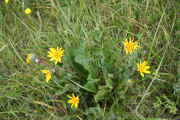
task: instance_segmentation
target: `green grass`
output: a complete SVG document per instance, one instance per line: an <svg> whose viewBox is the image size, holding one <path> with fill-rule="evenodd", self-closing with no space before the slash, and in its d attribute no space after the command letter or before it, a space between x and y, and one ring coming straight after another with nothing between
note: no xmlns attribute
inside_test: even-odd
<svg viewBox="0 0 180 120"><path fill-rule="evenodd" d="M180 10L179 12L180 1L176 0L72 0L35 0L27 1L15 0L17 1L10 0L7 5L1 0L0 9L0 104L0 119L37 119L92 120L134 120L145 119L149 120L156 119L180 119L180 35ZM56 48L58 46L66 50L62 59L63 63L56 65L47 58L47 52L50 47ZM126 55L122 42L128 37L134 37L140 47L133 55ZM140 61L147 60L150 67L151 74L146 74L143 79L137 70L136 64ZM80 101L78 109L71 109L67 102L68 98L67 95L71 95L73 92L80 97ZM51 67L31 61L31 64L26 64L26 58L29 53L36 54L36 57L49 64ZM39 71L43 69L55 69L56 73L52 73L52 78L47 84L45 81L45 76ZM30 15L26 15L24 11L28 6L32 11ZM128 79L132 79L132 83L128 83Z"/></svg>

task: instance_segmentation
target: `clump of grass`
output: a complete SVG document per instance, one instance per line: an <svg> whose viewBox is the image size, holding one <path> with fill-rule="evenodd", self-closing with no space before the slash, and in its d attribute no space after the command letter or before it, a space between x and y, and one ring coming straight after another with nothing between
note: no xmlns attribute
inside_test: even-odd
<svg viewBox="0 0 180 120"><path fill-rule="evenodd" d="M73 1L68 0L64 1L25 1L14 0L0 4L0 36L1 40L0 45L1 62L0 72L1 84L0 82L1 97L0 101L1 103L0 118L5 119L81 119L101 119L105 120L122 119L149 119L156 118L177 119L180 117L179 110L180 66L179 58L180 54L179 33L178 29L180 24L178 11L179 1L170 1L164 2L163 0L148 2L150 1L120 1L116 0L92 1L77 0ZM65 50L61 60L56 64L47 57L49 49L57 46L61 47ZM134 51L130 50L126 56L127 48L125 42L128 37L133 38L135 43L141 47ZM140 75L137 64L146 60L150 72L149 74ZM71 97L71 102L76 107L71 109L71 104L67 104L69 99L67 95L71 95L73 93L76 95ZM30 15L25 13L26 7L31 9ZM45 70L45 78L39 70ZM35 55L33 56L27 58L28 54ZM79 100L73 101L78 96ZM31 62L26 65L27 60Z"/></svg>

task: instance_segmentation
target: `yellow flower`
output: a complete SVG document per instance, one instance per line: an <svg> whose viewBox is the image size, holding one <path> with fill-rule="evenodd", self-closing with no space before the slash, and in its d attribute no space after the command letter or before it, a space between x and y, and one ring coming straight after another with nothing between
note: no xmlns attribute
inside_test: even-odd
<svg viewBox="0 0 180 120"><path fill-rule="evenodd" d="M134 50L139 48L141 46L135 45L137 42L133 42L134 38L132 40L129 36L129 38L126 38L125 43L123 40L122 43L124 44L124 48L126 51L126 55L127 55L129 51L131 55L134 51ZM129 39L129 41L127 40Z"/></svg>
<svg viewBox="0 0 180 120"><path fill-rule="evenodd" d="M31 54L28 54L28 57L26 59L26 64L30 63Z"/></svg>
<svg viewBox="0 0 180 120"><path fill-rule="evenodd" d="M56 51L54 48L49 48L50 51L48 51L49 56L48 54L47 57L51 57L50 61L53 61L54 59L55 63L56 66L57 62L59 62L61 63L61 58L63 55L64 50L62 48L58 48L58 46Z"/></svg>
<svg viewBox="0 0 180 120"><path fill-rule="evenodd" d="M30 14L31 13L31 9L30 8L26 8L25 11L26 14Z"/></svg>
<svg viewBox="0 0 180 120"><path fill-rule="evenodd" d="M137 71L139 71L142 77L144 77L144 74L142 73L148 73L146 74L152 73L146 69L150 69L150 66L146 66L147 62L145 60L142 64L140 60L140 64L139 65L137 62L137 68L138 66Z"/></svg>
<svg viewBox="0 0 180 120"><path fill-rule="evenodd" d="M129 79L128 82L131 83L133 81Z"/></svg>
<svg viewBox="0 0 180 120"><path fill-rule="evenodd" d="M71 108L74 106L76 108L78 108L79 98L79 96L75 97L73 93L72 96L72 97L68 95L68 97L72 100L68 100L68 103L72 103Z"/></svg>
<svg viewBox="0 0 180 120"><path fill-rule="evenodd" d="M48 82L51 78L51 74L49 70L40 70L41 72L45 74L46 80L47 84Z"/></svg>
<svg viewBox="0 0 180 120"><path fill-rule="evenodd" d="M6 5L9 1L10 0L5 0Z"/></svg>
<svg viewBox="0 0 180 120"><path fill-rule="evenodd" d="M37 110L33 110L34 114L35 113L39 112Z"/></svg>

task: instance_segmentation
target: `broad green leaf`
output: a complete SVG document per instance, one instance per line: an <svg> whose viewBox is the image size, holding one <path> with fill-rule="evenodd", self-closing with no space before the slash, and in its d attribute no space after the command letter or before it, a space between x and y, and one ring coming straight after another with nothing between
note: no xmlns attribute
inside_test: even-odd
<svg viewBox="0 0 180 120"><path fill-rule="evenodd" d="M176 93L180 94L180 59L178 62L177 74L178 73L177 75L178 79L177 83L173 85L173 86L175 93Z"/></svg>
<svg viewBox="0 0 180 120"><path fill-rule="evenodd" d="M84 66L83 67L87 70L89 70L89 67L87 59L84 54L84 49L82 48L78 48L80 49L75 50L75 61L80 64Z"/></svg>
<svg viewBox="0 0 180 120"><path fill-rule="evenodd" d="M95 87L94 83L90 82L87 83L83 86L88 90L86 91L92 92L96 91L96 87Z"/></svg>
<svg viewBox="0 0 180 120"><path fill-rule="evenodd" d="M91 73L93 72L89 73L88 78L87 77L88 82L96 83L96 82L100 81L100 79L94 78L92 76L93 73Z"/></svg>
<svg viewBox="0 0 180 120"><path fill-rule="evenodd" d="M114 84L112 80L113 76L113 74L108 74L108 76L106 80L105 78L106 86L109 87L111 89L113 89Z"/></svg>
<svg viewBox="0 0 180 120"><path fill-rule="evenodd" d="M70 67L74 73L75 71L77 75L78 73L79 77L80 75L82 79L86 79L87 77L88 72L85 70L83 66L75 61L75 56L74 58L75 55L74 50L68 45L66 45L65 48L66 49L65 54L63 57L65 61L69 68Z"/></svg>
<svg viewBox="0 0 180 120"><path fill-rule="evenodd" d="M110 92L110 88L105 86L100 86L99 89L98 93L94 96L95 100L95 102L99 102L100 100L107 99L109 95L107 94Z"/></svg>
<svg viewBox="0 0 180 120"><path fill-rule="evenodd" d="M97 105L97 107L91 107L89 108L88 113L89 113L89 115L93 116L93 118L95 118L95 119L100 119L102 116L103 115L103 109L102 108L100 108L99 104ZM92 118L92 117L91 118ZM93 119L94 120L94 119Z"/></svg>
<svg viewBox="0 0 180 120"><path fill-rule="evenodd" d="M180 86L180 59L179 59L179 61L178 61L178 69L177 69L177 73L178 73L178 82ZM180 57L179 57L180 58Z"/></svg>

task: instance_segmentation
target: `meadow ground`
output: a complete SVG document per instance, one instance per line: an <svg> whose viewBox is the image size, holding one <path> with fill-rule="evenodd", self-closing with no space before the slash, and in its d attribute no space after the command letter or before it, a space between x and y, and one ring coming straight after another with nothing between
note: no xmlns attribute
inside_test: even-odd
<svg viewBox="0 0 180 120"><path fill-rule="evenodd" d="M1 0L0 3L0 119L14 119L27 120L31 119L44 120L48 119L77 120L134 120L145 119L149 120L164 119L180 119L180 19L180 0L8 0ZM47 57L49 48L55 48L58 46L64 50L62 58L55 66L55 60L61 53L51 49L53 59L50 62L50 57ZM74 92L75 98L71 98L74 105L71 109L69 98ZM138 45L131 55L131 49L126 56L127 50L136 47L133 45ZM135 44L130 43L129 38L134 39ZM147 61L147 64L140 65L139 62ZM28 7L30 11L25 11ZM46 79L51 79L47 82L46 83ZM145 72L143 77L142 72ZM75 96L79 96L79 99Z"/></svg>

